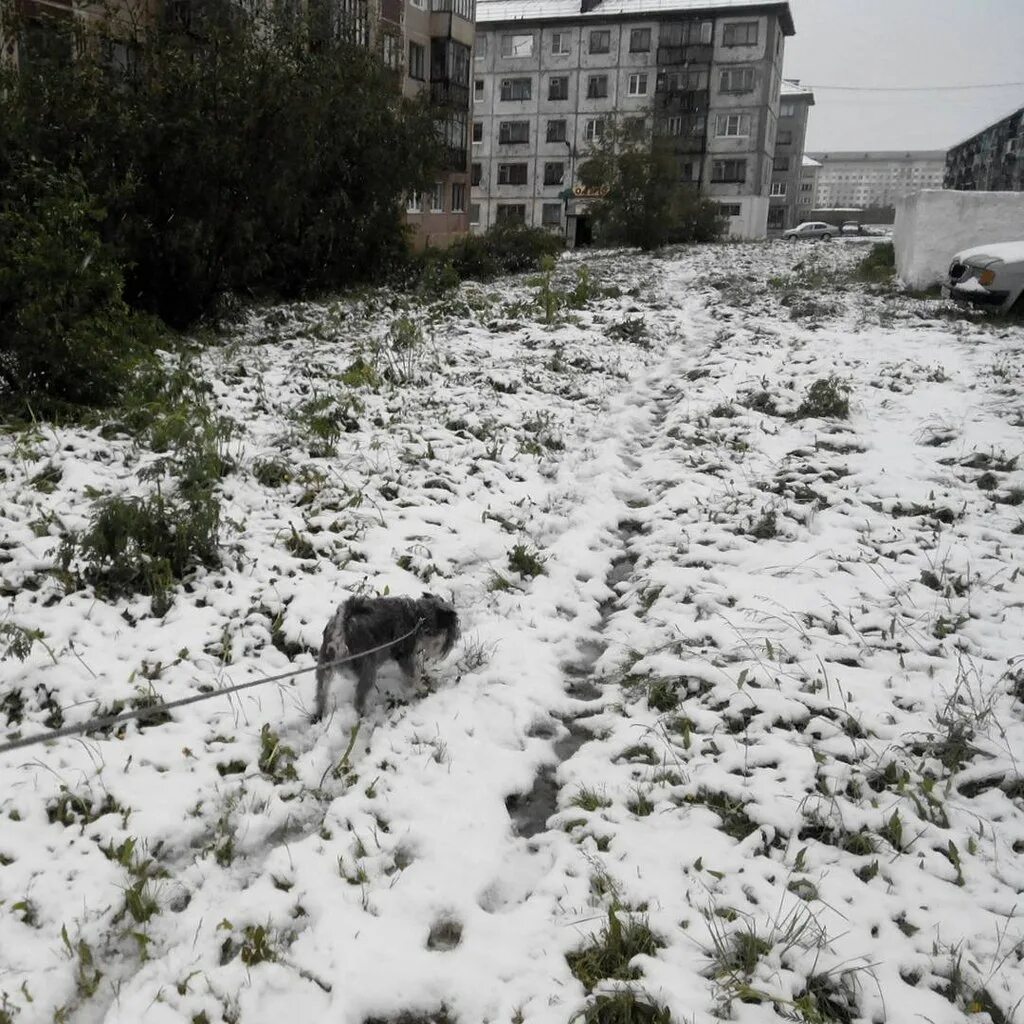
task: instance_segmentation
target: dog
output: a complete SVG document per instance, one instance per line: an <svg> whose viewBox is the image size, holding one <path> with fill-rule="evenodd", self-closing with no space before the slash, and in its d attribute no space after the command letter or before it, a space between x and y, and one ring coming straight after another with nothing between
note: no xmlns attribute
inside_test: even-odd
<svg viewBox="0 0 1024 1024"><path fill-rule="evenodd" d="M372 598L353 596L341 604L325 628L316 671L316 697L313 721L320 721L325 715L330 684L335 672L346 670L356 675L355 709L362 717L367 697L376 680L378 669L390 659L396 661L406 679L414 683L418 680L417 661L441 661L450 653L460 635L458 616L453 606L435 595L426 593L419 599L396 597ZM341 666L335 663L346 658L353 658Z"/></svg>

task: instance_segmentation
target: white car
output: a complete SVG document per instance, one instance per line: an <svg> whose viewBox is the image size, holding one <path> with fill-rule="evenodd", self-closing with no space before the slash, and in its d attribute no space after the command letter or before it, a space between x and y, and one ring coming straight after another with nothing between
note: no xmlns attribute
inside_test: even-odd
<svg viewBox="0 0 1024 1024"><path fill-rule="evenodd" d="M811 238L829 240L833 237L840 234L840 230L834 225L823 222L804 222L795 227L784 232L783 237L793 240Z"/></svg>
<svg viewBox="0 0 1024 1024"><path fill-rule="evenodd" d="M947 282L943 289L943 295L961 303L984 307L1006 313L1017 304L1024 292L1024 240L978 246L958 252L949 268Z"/></svg>

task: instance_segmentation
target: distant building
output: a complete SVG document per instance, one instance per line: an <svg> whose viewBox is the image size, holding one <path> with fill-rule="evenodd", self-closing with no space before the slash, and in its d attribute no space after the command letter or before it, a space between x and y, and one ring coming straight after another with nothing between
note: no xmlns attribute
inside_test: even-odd
<svg viewBox="0 0 1024 1024"><path fill-rule="evenodd" d="M855 207L864 210L894 212L897 201L907 194L921 190L942 188L945 169L945 153L940 151L848 151L844 152L812 152L807 154L822 164L817 174L815 208Z"/></svg>
<svg viewBox="0 0 1024 1024"><path fill-rule="evenodd" d="M481 231L498 222L516 221L564 232L570 243L586 241L590 231L588 210L592 202L577 185L577 168L603 136L610 119L631 120L668 141L677 159L680 180L694 184L719 203L734 237L765 237L778 122L784 42L795 31L788 3L773 0L479 0L474 66L471 224Z"/></svg>
<svg viewBox="0 0 1024 1024"><path fill-rule="evenodd" d="M811 219L809 215L815 204L817 189L817 178L822 164L804 153L802 160L802 164L800 180L800 188L797 207L798 223Z"/></svg>
<svg viewBox="0 0 1024 1024"><path fill-rule="evenodd" d="M946 155L944 185L947 189L973 191L1024 191L1024 109L1023 107L949 150Z"/></svg>
<svg viewBox="0 0 1024 1024"><path fill-rule="evenodd" d="M806 134L809 110L815 103L812 90L799 84L799 80L783 80L780 93L780 104L770 190L770 202L767 225L769 231L786 229L800 223L799 202Z"/></svg>

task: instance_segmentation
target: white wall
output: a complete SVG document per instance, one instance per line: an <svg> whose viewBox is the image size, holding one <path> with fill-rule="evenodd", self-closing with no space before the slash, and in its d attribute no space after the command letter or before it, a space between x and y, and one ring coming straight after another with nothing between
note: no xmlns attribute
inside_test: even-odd
<svg viewBox="0 0 1024 1024"><path fill-rule="evenodd" d="M751 240L763 239L767 237L767 221L769 201L768 196L744 194L735 197L714 195L707 197L719 203L740 203L742 216L727 218L727 237L732 239Z"/></svg>
<svg viewBox="0 0 1024 1024"><path fill-rule="evenodd" d="M926 190L907 196L898 203L894 231L894 243L898 278L908 287L918 289L928 288L945 280L952 257L960 250L985 243L1024 240L1024 193Z"/></svg>

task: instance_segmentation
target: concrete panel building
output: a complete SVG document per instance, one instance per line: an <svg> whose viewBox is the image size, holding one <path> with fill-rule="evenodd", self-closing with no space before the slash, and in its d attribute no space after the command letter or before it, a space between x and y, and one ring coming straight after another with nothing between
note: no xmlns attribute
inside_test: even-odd
<svg viewBox="0 0 1024 1024"><path fill-rule="evenodd" d="M949 150L945 160L944 188L968 191L1024 191L1024 109L1023 107Z"/></svg>
<svg viewBox="0 0 1024 1024"><path fill-rule="evenodd" d="M941 151L844 151L840 152L811 152L807 154L822 165L818 172L815 209L848 208L886 212L888 221L893 219L896 205L903 197L919 190L941 188L945 167L945 153Z"/></svg>
<svg viewBox="0 0 1024 1024"><path fill-rule="evenodd" d="M799 201L802 179L804 152L809 112L814 103L813 90L802 86L795 80L783 80L780 93L779 117L770 189L770 202L767 225L769 232L778 232L800 223Z"/></svg>
<svg viewBox="0 0 1024 1024"><path fill-rule="evenodd" d="M719 202L734 237L765 237L779 109L785 38L795 32L788 3L718 0L479 0L474 65L471 224L478 231L508 219L565 232L570 242L586 242L590 230L588 209L593 201L577 183L577 168L608 129L611 120L631 120L669 141L678 163L680 180L700 188Z"/></svg>

